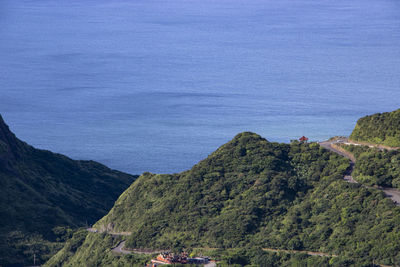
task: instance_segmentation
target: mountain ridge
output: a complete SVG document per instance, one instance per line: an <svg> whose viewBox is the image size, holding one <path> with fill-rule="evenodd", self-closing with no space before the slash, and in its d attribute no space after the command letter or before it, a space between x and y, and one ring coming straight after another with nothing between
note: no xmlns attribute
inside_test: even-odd
<svg viewBox="0 0 400 267"><path fill-rule="evenodd" d="M123 241L127 249L170 249L176 251L185 250L211 256L221 261L222 266L242 265L273 266L370 266L373 261L385 264L395 264L400 261L400 209L379 190L359 184L351 184L342 179L351 166L348 160L326 150L318 144L294 141L289 144L272 143L255 133L242 132L187 171L173 174L160 174L144 173L138 178L121 194L107 214L96 222L91 232L84 230L77 231L61 250L48 261L45 266L141 266L149 260L148 256L131 254L126 256L115 255L111 249ZM79 168L100 167L93 162L73 161L63 156L46 151L32 149L17 142L15 148L29 153L16 154L16 163L20 155L29 162L29 155L53 162L45 169L50 170L59 159L70 160L72 165ZM314 257L307 255L277 255L275 251L312 251L336 257ZM6 131L3 140L14 140ZM68 212L68 207L58 203L58 207ZM126 236L116 235L117 231L131 234ZM87 211L74 217L87 215ZM61 174L72 168L62 169ZM10 166L15 167L13 159ZM82 181L74 185L79 187ZM89 204L94 205L93 198Z"/></svg>
<svg viewBox="0 0 400 267"><path fill-rule="evenodd" d="M19 266L28 264L28 259L38 254L37 261L43 263L50 256L59 239L52 228L59 227L67 227L74 228L95 222L111 208L115 200L129 185L137 176L126 174L118 171L112 170L101 164L93 161L85 161L73 160L63 155L35 148L20 140L13 134L0 114L0 266ZM36 247L42 247L39 251Z"/></svg>
<svg viewBox="0 0 400 267"><path fill-rule="evenodd" d="M72 251L67 245L44 266L61 266L122 265L141 266L150 260L141 254L115 255L111 249L124 241L125 248L152 251L160 250L186 251L210 256L220 261L221 266L373 266L372 262L389 265L400 263L400 209L378 189L348 182L343 179L350 167L349 160L327 150L317 144L294 141L289 144L272 143L254 133L246 132L239 134L188 170L174 174L160 174L144 173L120 196L109 213L97 222L90 233L79 232L71 241L79 248ZM298 253L282 255L278 251L308 251L319 257ZM114 234L120 232L131 234L126 236Z"/></svg>
<svg viewBox="0 0 400 267"><path fill-rule="evenodd" d="M386 146L388 146L383 148L400 147L400 109L390 112L378 113L362 117L357 121L356 125L349 138L350 140L358 141Z"/></svg>
<svg viewBox="0 0 400 267"><path fill-rule="evenodd" d="M0 163L4 166L6 166L10 161L14 160L19 157L19 152L22 148L22 144L20 143L23 141L18 140L16 136L10 131L9 127L5 122L3 118L0 113Z"/></svg>

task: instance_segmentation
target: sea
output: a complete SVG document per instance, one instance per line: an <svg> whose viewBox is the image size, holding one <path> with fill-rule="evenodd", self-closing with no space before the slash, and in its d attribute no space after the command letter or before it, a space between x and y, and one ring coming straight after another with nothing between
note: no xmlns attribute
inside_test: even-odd
<svg viewBox="0 0 400 267"><path fill-rule="evenodd" d="M174 173L189 169L240 132L252 131L272 142L289 142L304 135L314 141L323 140L333 136L350 134L358 118L370 114L400 109L400 0L135 0L0 0L0 112L13 132L21 139L36 147L64 154L74 159L95 160L115 169L135 174L147 171L155 173Z"/></svg>

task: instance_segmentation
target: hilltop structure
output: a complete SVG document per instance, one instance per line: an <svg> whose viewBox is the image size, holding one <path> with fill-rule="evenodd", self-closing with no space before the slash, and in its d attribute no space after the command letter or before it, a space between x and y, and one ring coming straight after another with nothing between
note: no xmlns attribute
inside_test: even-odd
<svg viewBox="0 0 400 267"><path fill-rule="evenodd" d="M304 143L308 141L309 139L307 137L303 136L300 138L299 137L299 141Z"/></svg>

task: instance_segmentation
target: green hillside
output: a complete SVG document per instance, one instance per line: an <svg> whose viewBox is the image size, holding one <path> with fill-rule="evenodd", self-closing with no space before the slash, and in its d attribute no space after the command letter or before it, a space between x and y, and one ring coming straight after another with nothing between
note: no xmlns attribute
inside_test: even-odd
<svg viewBox="0 0 400 267"><path fill-rule="evenodd" d="M392 147L400 147L400 109L396 110L397 111L383 113L379 113L361 118L357 122L355 128L350 136L351 140L371 143L384 145Z"/></svg>
<svg viewBox="0 0 400 267"><path fill-rule="evenodd" d="M188 171L170 175L143 174L121 195L110 212L94 225L100 230L108 229L117 232L128 231L133 233L126 240L126 247L136 248L202 250L207 253L207 248L215 248L211 254L227 265L286 266L370 266L373 261L389 264L400 261L400 208L396 206L379 191L348 183L342 179L349 164L347 160L323 149L317 144L301 144L296 142L289 144L270 143L254 133L242 133ZM129 263L133 266L140 266L141 259L139 255L117 256L110 251L121 238L102 233L91 233L81 239L82 244L73 249L65 248L48 262L48 266L92 266L97 265L118 266ZM317 251L339 255L333 258L310 257L304 254L291 255L266 252L260 248L275 248Z"/></svg>
<svg viewBox="0 0 400 267"><path fill-rule="evenodd" d="M326 165L331 162L322 160L323 153L316 144L306 146L271 143L255 134L245 133L238 135L230 142L220 148L206 159L195 166L189 171L173 175L157 175L148 173L143 175L122 194L111 211L94 226L100 229L113 227L118 231L133 231L132 237L128 239L127 246L136 247L166 248L180 246L191 247L195 246L228 247L247 244L250 236L256 233L265 222L265 218L282 215L296 198L305 194L323 170L327 176L335 172L339 178L341 173L335 168L330 169ZM347 162L338 160L334 162L343 171L348 167Z"/></svg>
<svg viewBox="0 0 400 267"><path fill-rule="evenodd" d="M342 145L342 147L353 154L356 158L356 162L352 176L362 184L372 186L379 186L396 188L400 189L400 150L382 150L375 148L370 148L367 146Z"/></svg>
<svg viewBox="0 0 400 267"><path fill-rule="evenodd" d="M70 230L61 228L53 229L58 226L77 227L96 222L100 218L110 209L119 195L133 182L136 177L112 170L98 163L91 161L76 161L59 154L34 148L16 138L0 116L0 266L23 265L33 264L33 254L36 254L37 263L43 262L62 246L61 241L70 234Z"/></svg>

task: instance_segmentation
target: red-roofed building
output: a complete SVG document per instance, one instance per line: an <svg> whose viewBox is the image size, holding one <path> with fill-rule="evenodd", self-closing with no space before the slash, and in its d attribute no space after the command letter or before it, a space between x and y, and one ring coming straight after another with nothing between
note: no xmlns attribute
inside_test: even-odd
<svg viewBox="0 0 400 267"><path fill-rule="evenodd" d="M304 136L303 135L300 139L299 137L299 141L302 142L307 142L308 140L308 138Z"/></svg>

